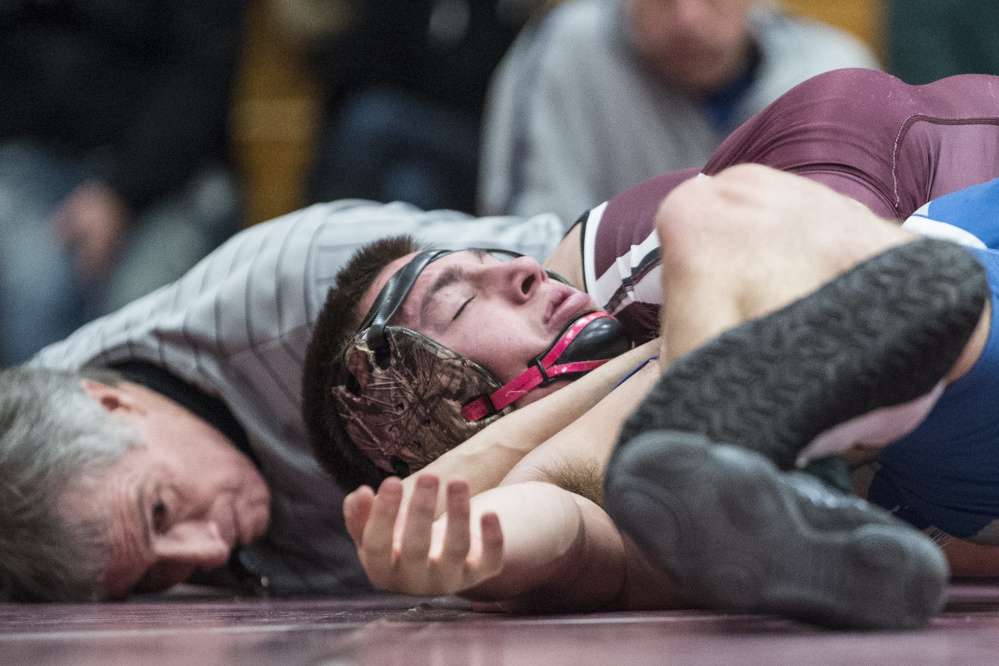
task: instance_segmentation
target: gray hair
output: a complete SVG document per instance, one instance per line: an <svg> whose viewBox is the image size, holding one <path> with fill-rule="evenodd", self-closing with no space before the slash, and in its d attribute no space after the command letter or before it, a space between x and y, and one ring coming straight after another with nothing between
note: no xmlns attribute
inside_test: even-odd
<svg viewBox="0 0 999 666"><path fill-rule="evenodd" d="M83 390L83 378L115 386L120 379L112 373L87 370L71 371L30 368L14 368L0 372L0 601L74 601L97 600L101 595L108 551L108 518L101 513L89 518L70 520L64 517L59 503L69 490L94 486L128 449L141 445L137 429L111 416Z"/></svg>

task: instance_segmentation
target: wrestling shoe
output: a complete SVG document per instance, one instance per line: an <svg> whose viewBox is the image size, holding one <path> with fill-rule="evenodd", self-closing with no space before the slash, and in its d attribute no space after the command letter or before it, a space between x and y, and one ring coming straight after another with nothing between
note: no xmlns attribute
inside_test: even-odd
<svg viewBox="0 0 999 666"><path fill-rule="evenodd" d="M929 537L860 499L836 493L801 472L782 472L760 455L740 447L713 443L700 434L653 430L636 437L612 459L605 476L605 509L622 531L631 537L651 561L669 575L689 601L711 610L770 613L835 628L896 630L920 628L942 607L950 572L944 556Z"/></svg>
<svg viewBox="0 0 999 666"><path fill-rule="evenodd" d="M847 271L808 296L766 316L729 330L674 362L623 427L619 447L640 432L663 429L702 433L714 441L729 442L760 452L783 469L792 469L802 448L837 425L880 409L939 395L942 378L953 367L976 326L990 293L984 269L968 250L946 241L922 239L891 249ZM834 452L837 447L826 444L821 453ZM840 449L850 446L849 438L842 438ZM925 412L933 404L924 399Z"/></svg>

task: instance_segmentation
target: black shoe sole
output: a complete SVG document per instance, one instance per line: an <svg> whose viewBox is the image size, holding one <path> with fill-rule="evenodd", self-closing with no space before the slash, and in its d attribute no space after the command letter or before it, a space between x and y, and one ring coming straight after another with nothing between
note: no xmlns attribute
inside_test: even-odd
<svg viewBox="0 0 999 666"><path fill-rule="evenodd" d="M622 429L621 443L644 431L665 429L701 433L718 442L728 442L760 452L785 470L793 467L799 451L826 429L875 409L904 403L927 394L952 368L977 325L990 291L983 268L970 252L952 243L924 238L892 249L842 274L816 292L769 315L734 328L674 362Z"/></svg>
<svg viewBox="0 0 999 666"><path fill-rule="evenodd" d="M797 472L782 472L761 456L740 447L714 444L701 435L665 431L646 433L634 439L608 469L605 508L621 530L630 536L650 559L672 577L688 601L713 610L771 613L836 628L896 630L921 628L943 605L949 574L944 556L927 536L864 501L829 491L820 483Z"/></svg>

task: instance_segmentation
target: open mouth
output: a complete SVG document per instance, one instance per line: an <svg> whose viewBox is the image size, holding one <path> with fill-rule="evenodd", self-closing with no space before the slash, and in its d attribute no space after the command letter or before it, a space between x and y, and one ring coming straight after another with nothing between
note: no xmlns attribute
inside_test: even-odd
<svg viewBox="0 0 999 666"><path fill-rule="evenodd" d="M565 289L555 289L553 293L548 305L544 323L547 325L551 322L558 312L563 303L567 300L570 295L569 291Z"/></svg>
<svg viewBox="0 0 999 666"><path fill-rule="evenodd" d="M589 297L586 293L577 291L569 288L559 291L550 303L552 310L546 323L549 329L557 331L564 327L570 320L590 303Z"/></svg>

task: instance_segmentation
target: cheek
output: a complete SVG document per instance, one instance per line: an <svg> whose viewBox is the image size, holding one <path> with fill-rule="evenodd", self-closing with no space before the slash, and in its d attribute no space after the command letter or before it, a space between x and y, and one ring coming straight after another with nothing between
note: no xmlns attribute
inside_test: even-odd
<svg viewBox="0 0 999 666"><path fill-rule="evenodd" d="M544 340L536 333L525 327L522 322L512 322L506 317L478 317L474 326L464 326L448 333L449 341L441 340L441 344L491 370L504 382L508 382L526 370L528 361L546 348L549 342Z"/></svg>
<svg viewBox="0 0 999 666"><path fill-rule="evenodd" d="M123 553L116 549L112 549L104 579L104 596L109 599L119 599L124 597L136 582L145 572L150 563L136 553Z"/></svg>
<svg viewBox="0 0 999 666"><path fill-rule="evenodd" d="M247 498L247 502L257 507L259 511L268 511L271 497L269 489L265 481L259 471L251 463L244 476L244 481L243 485Z"/></svg>
<svg viewBox="0 0 999 666"><path fill-rule="evenodd" d="M668 46L674 39L674 29L670 21L661 21L659 17L654 15L643 18L640 13L636 13L633 18L633 29L634 38L639 49L646 54L653 54L661 51L668 50Z"/></svg>
<svg viewBox="0 0 999 666"><path fill-rule="evenodd" d="M715 44L719 46L725 45L732 49L744 42L749 32L751 2L740 0L736 2L728 2L716 3L708 15L703 32L706 39L710 39Z"/></svg>
<svg viewBox="0 0 999 666"><path fill-rule="evenodd" d="M210 456L210 463L197 469L189 466L174 468L169 486L175 494L169 498L169 505L177 516L194 516L209 515L234 501L242 511L262 503L266 507L269 500L269 491L263 478L250 460L231 445L227 444Z"/></svg>
<svg viewBox="0 0 999 666"><path fill-rule="evenodd" d="M746 39L746 26L749 18L740 14L726 13L717 17L714 30L706 32L706 41L710 41L716 48L731 51L738 49Z"/></svg>
<svg viewBox="0 0 999 666"><path fill-rule="evenodd" d="M258 498L269 493L266 483L255 465L243 454L233 450L226 464L225 485L235 488L240 494L245 496L248 500Z"/></svg>

